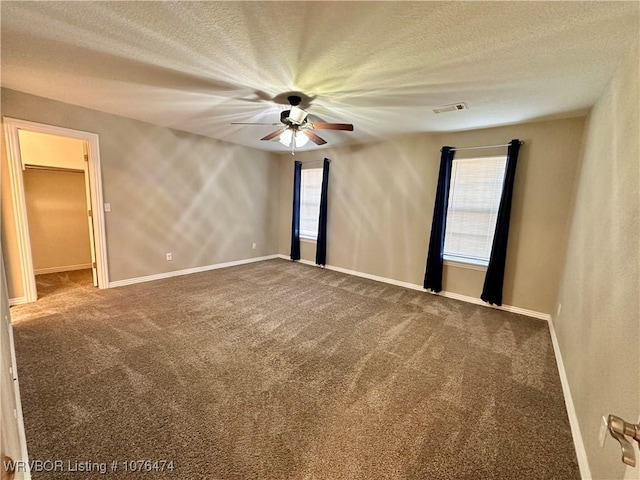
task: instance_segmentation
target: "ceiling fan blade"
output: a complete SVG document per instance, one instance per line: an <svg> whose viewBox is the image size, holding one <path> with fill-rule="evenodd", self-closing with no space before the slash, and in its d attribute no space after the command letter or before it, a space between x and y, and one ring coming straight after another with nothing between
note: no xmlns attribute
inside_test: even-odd
<svg viewBox="0 0 640 480"><path fill-rule="evenodd" d="M353 125L351 124L335 123L315 122L311 124L313 129L317 129L338 130L353 131L354 129Z"/></svg>
<svg viewBox="0 0 640 480"><path fill-rule="evenodd" d="M309 139L318 145L322 145L327 143L326 141L314 133L308 130L301 130Z"/></svg>
<svg viewBox="0 0 640 480"><path fill-rule="evenodd" d="M286 130L285 129L281 129L271 133L260 139L261 140L265 141L267 140L271 140L277 137L282 133Z"/></svg>
<svg viewBox="0 0 640 480"><path fill-rule="evenodd" d="M282 124L278 123L266 123L246 122L232 122L229 124L234 125L264 125L275 126L279 126Z"/></svg>

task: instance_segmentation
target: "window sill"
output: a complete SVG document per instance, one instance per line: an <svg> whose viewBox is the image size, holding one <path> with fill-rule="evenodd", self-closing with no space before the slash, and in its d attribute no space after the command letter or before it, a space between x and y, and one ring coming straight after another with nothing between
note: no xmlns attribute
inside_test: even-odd
<svg viewBox="0 0 640 480"><path fill-rule="evenodd" d="M308 237L304 237L300 236L300 240L301 242L314 243L314 244L318 242L317 241L315 238Z"/></svg>
<svg viewBox="0 0 640 480"><path fill-rule="evenodd" d="M462 260L451 260L445 259L443 262L444 265L453 267L479 271L486 271L488 266L484 265L475 263L460 261Z"/></svg>

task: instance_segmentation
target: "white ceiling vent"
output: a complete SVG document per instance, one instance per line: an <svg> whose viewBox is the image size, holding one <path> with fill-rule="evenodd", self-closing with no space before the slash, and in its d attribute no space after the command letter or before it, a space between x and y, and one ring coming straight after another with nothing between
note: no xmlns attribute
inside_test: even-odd
<svg viewBox="0 0 640 480"><path fill-rule="evenodd" d="M462 102L463 103L459 103L441 106L437 107L433 109L433 112L437 114L442 113L455 111L459 111L468 109L466 103Z"/></svg>

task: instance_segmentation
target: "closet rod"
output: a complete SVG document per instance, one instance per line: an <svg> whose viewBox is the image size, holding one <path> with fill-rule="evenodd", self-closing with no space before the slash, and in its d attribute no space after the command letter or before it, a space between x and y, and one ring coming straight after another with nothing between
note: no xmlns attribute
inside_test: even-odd
<svg viewBox="0 0 640 480"><path fill-rule="evenodd" d="M84 170L71 168L59 167L40 165L24 164L25 169L36 170L55 171L59 172L80 173L84 173Z"/></svg>

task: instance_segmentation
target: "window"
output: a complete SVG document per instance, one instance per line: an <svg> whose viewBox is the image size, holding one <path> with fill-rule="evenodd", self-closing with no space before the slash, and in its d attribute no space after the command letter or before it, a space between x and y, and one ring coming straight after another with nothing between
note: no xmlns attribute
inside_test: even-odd
<svg viewBox="0 0 640 480"><path fill-rule="evenodd" d="M488 266L496 224L506 165L506 156L463 159L453 161L445 235L444 259Z"/></svg>
<svg viewBox="0 0 640 480"><path fill-rule="evenodd" d="M302 169L301 176L300 213L300 237L310 239L316 240L318 235L319 210L320 204L323 168L315 168L313 169Z"/></svg>

